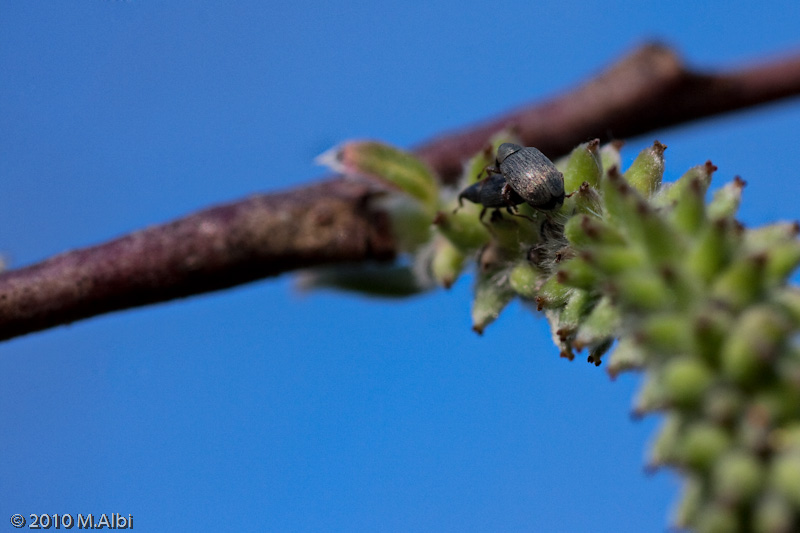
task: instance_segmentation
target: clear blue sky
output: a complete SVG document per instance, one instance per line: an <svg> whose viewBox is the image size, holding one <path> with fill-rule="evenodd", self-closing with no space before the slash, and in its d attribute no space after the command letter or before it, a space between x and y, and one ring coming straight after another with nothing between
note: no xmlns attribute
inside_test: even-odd
<svg viewBox="0 0 800 533"><path fill-rule="evenodd" d="M339 293L299 294L289 276L187 300L109 315L0 344L0 531L13 530L7 521L12 513L132 513L139 531L663 531L678 488L671 474L644 475L644 451L658 420L633 421L627 416L637 377L609 381L602 367L558 359L544 320L515 304L480 338L469 330L470 276L451 289L401 301L370 300ZM312 158L337 142L354 137L377 138L405 146L571 86L651 36L674 44L694 66L730 66L800 49L800 3L787 1L758 7L742 2L522 2L517 5L486 2L158 2L131 1L0 2L0 251L17 267L72 248L93 244L215 203L310 182L322 175ZM667 145L667 180L710 158L718 167L716 186L740 173L748 182L741 218L748 225L798 217L800 192L800 100L631 139L623 155L627 162L655 137Z"/></svg>

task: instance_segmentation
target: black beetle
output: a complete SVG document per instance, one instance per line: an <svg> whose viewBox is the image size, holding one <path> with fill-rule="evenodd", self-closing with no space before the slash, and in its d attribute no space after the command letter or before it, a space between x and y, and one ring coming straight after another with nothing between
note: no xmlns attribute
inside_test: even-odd
<svg viewBox="0 0 800 533"><path fill-rule="evenodd" d="M511 188L508 185L505 178L501 174L493 173L463 190L458 197L459 207L463 206L463 198L483 206L479 218L482 219L485 213L488 208L507 208L511 213L511 208L526 201L521 197Z"/></svg>
<svg viewBox="0 0 800 533"><path fill-rule="evenodd" d="M489 166L484 170L490 174L500 174L514 192L532 207L544 211L554 210L560 207L563 203L565 196L563 176L549 159L537 149L532 147L524 147L511 143L504 143L498 148L495 166Z"/></svg>
<svg viewBox="0 0 800 533"><path fill-rule="evenodd" d="M487 177L466 188L458 195L459 207L464 199L483 206L480 216L481 220L488 208L506 208L510 213L512 207L524 203L542 211L549 211L559 208L563 203L565 197L563 176L548 158L537 149L532 147L523 147L510 143L503 143L498 150L494 166L488 166L480 173L487 172Z"/></svg>

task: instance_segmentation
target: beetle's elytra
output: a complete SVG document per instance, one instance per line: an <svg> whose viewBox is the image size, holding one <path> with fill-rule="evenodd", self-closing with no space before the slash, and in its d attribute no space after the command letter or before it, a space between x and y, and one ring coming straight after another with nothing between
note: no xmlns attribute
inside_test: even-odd
<svg viewBox="0 0 800 533"><path fill-rule="evenodd" d="M565 197L563 176L549 159L537 149L532 147L524 147L511 143L504 143L498 148L495 165L486 167L487 177L465 189L459 196L459 204L465 199L482 206L481 219L487 208L510 208L524 202L539 210L546 211L557 209L562 205Z"/></svg>
<svg viewBox="0 0 800 533"><path fill-rule="evenodd" d="M489 167L487 171L500 173L512 189L530 205L535 208L546 211L559 208L563 203L565 197L563 176L549 159L537 149L532 147L523 147L510 143L504 143L498 148L495 168Z"/></svg>

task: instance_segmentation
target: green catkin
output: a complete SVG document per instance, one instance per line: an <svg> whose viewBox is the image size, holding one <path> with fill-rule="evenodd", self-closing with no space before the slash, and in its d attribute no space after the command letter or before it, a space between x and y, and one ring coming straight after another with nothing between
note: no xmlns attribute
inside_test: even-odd
<svg viewBox="0 0 800 533"><path fill-rule="evenodd" d="M620 167L619 142L602 147L595 141L580 145L557 165L564 174L566 193L573 193L558 211L543 213L525 205L518 206L518 216L490 214L478 221L479 206L466 206L454 215L455 197L494 157L493 149L480 152L467 165L457 191L441 190L424 175L425 166L407 159L408 154L357 145L340 154L340 161L360 172L379 172L382 164L391 175L377 178L419 208L404 207L403 216L389 214L415 230L401 239L408 250L430 254L427 277L447 287L471 258L476 258L477 272L472 317L474 330L481 333L516 295L535 304L547 319L558 354L571 360L580 351L591 364L605 363L612 378L625 371L641 371L645 377L633 404L634 415L662 412L665 418L648 454L648 468L670 467L686 477L680 501L672 516L675 526L701 532L741 532L786 533L800 527L800 290L787 282L800 263L799 226L794 223L779 223L759 228L744 228L735 218L745 184L739 177L715 191L709 203L705 199L716 167L709 162L692 168L673 184L662 184L665 146L657 141L640 153L625 172ZM501 139L492 140L495 150Z"/></svg>

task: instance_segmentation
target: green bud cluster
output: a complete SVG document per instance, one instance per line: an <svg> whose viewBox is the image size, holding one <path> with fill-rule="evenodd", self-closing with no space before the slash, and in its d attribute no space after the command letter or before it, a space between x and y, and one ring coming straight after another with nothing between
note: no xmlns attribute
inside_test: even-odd
<svg viewBox="0 0 800 533"><path fill-rule="evenodd" d="M800 262L797 224L780 223L756 229L745 229L735 218L745 183L738 177L705 199L715 168L710 162L692 168L673 184L662 184L665 146L658 142L643 150L624 173L620 167L620 144L583 143L555 165L563 173L567 197L559 211L541 212L522 204L511 211L493 209L484 221L479 218L481 206L457 204L457 192L474 182L500 143L515 140L506 133L465 164L465 173L457 190L441 188L424 165L405 152L376 143L351 143L326 157L348 174L367 176L397 192L382 205L390 212L400 244L413 256L407 268L415 281L397 285L397 271L387 270L389 286L423 289L438 285L449 288L468 265L476 263L476 287L472 313L473 329L480 334L515 296L543 311L561 356L572 360L579 351L596 366L606 359L611 377L627 371L642 371L645 379L632 407L637 416L662 411L666 417L649 453L649 468L670 467L685 475L685 488L674 518L676 526L699 531L789 532L800 528L800 348L796 342L800 321L800 291L786 281ZM367 292L380 293L380 282Z"/></svg>

